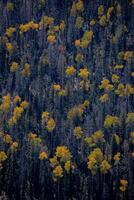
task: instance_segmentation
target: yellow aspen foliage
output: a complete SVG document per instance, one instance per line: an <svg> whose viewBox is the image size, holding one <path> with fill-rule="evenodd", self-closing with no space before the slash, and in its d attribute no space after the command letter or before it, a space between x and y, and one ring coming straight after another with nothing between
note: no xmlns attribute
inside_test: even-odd
<svg viewBox="0 0 134 200"><path fill-rule="evenodd" d="M97 162L101 163L103 159L103 154L100 148L95 148L91 153L91 154L90 156L89 154L89 159L91 155L91 157L93 156L97 161Z"/></svg>
<svg viewBox="0 0 134 200"><path fill-rule="evenodd" d="M68 66L66 70L66 76L69 76L67 77L72 76L75 74L76 70L72 65L70 66Z"/></svg>
<svg viewBox="0 0 134 200"><path fill-rule="evenodd" d="M39 26L38 23L36 23L32 21L31 20L28 24L30 28L34 30L38 30Z"/></svg>
<svg viewBox="0 0 134 200"><path fill-rule="evenodd" d="M111 166L108 162L107 160L103 160L100 166L100 169L101 173L106 174L109 170L111 167Z"/></svg>
<svg viewBox="0 0 134 200"><path fill-rule="evenodd" d="M7 112L10 108L11 103L11 99L10 94L8 94L2 97L2 104L0 106L0 110L4 112Z"/></svg>
<svg viewBox="0 0 134 200"><path fill-rule="evenodd" d="M36 145L40 145L42 142L41 138L39 137L37 137L34 141L33 139L33 143L36 147Z"/></svg>
<svg viewBox="0 0 134 200"><path fill-rule="evenodd" d="M118 86L118 87L115 91L115 93L119 95L121 97L124 95L125 91L125 87L121 82Z"/></svg>
<svg viewBox="0 0 134 200"><path fill-rule="evenodd" d="M131 132L130 135L130 141L133 145L134 143L134 132Z"/></svg>
<svg viewBox="0 0 134 200"><path fill-rule="evenodd" d="M52 25L54 21L54 18L52 17L47 16L43 16L40 23L39 24L39 29L41 29L45 26Z"/></svg>
<svg viewBox="0 0 134 200"><path fill-rule="evenodd" d="M104 103L108 101L109 99L109 98L108 94L103 94L99 99L101 103Z"/></svg>
<svg viewBox="0 0 134 200"><path fill-rule="evenodd" d="M108 84L107 86L106 84L105 90L107 91L111 91L113 89L113 85L112 84Z"/></svg>
<svg viewBox="0 0 134 200"><path fill-rule="evenodd" d="M80 89L83 90L84 90L88 91L90 88L90 81L88 80L81 80L79 84L80 85Z"/></svg>
<svg viewBox="0 0 134 200"><path fill-rule="evenodd" d="M126 51L124 54L124 59L125 61L130 62L133 57L133 52L131 51Z"/></svg>
<svg viewBox="0 0 134 200"><path fill-rule="evenodd" d="M55 130L56 124L53 118L50 118L47 122L46 128L48 131L49 132L53 132L54 128Z"/></svg>
<svg viewBox="0 0 134 200"><path fill-rule="evenodd" d="M19 97L18 95L14 97L13 102L14 103L20 103L21 101L21 97Z"/></svg>
<svg viewBox="0 0 134 200"><path fill-rule="evenodd" d="M115 162L116 160L117 162L120 161L121 157L121 153L119 152L117 152L114 156L113 158Z"/></svg>
<svg viewBox="0 0 134 200"><path fill-rule="evenodd" d="M67 96L67 91L65 89L61 89L58 93L58 96Z"/></svg>
<svg viewBox="0 0 134 200"><path fill-rule="evenodd" d="M69 149L68 150L67 146L58 146L56 149L56 156L58 159L59 157L61 161L65 162L71 159L71 155Z"/></svg>
<svg viewBox="0 0 134 200"><path fill-rule="evenodd" d="M109 80L108 79L104 79L101 81L101 85L99 85L99 89L105 89L109 83Z"/></svg>
<svg viewBox="0 0 134 200"><path fill-rule="evenodd" d="M118 146L120 143L120 139L121 141L120 137L116 134L114 134L113 137L113 139Z"/></svg>
<svg viewBox="0 0 134 200"><path fill-rule="evenodd" d="M10 70L11 72L15 72L18 71L19 64L16 62L12 62L11 67L10 65Z"/></svg>
<svg viewBox="0 0 134 200"><path fill-rule="evenodd" d="M69 173L71 169L71 161L70 160L66 162L65 163L64 168L67 173Z"/></svg>
<svg viewBox="0 0 134 200"><path fill-rule="evenodd" d="M14 116L12 117L8 120L8 125L11 126L15 125L17 122L16 116L15 118Z"/></svg>
<svg viewBox="0 0 134 200"><path fill-rule="evenodd" d="M88 159L90 161L87 162L88 168L91 172L94 176L95 175L97 170L97 162L95 158L93 157L95 156L92 156L88 157Z"/></svg>
<svg viewBox="0 0 134 200"><path fill-rule="evenodd" d="M109 80L107 79L103 79L101 82L100 86L99 84L99 89L105 89L107 91L111 91L113 89L113 85L109 83Z"/></svg>
<svg viewBox="0 0 134 200"><path fill-rule="evenodd" d="M82 70L81 68L78 74L80 78L87 79L90 74L90 72L87 68L83 68Z"/></svg>
<svg viewBox="0 0 134 200"><path fill-rule="evenodd" d="M85 140L86 144L90 147L94 147L98 144L97 143L101 142L99 143L104 143L105 141L103 132L100 130L99 130L95 132L89 137L86 137Z"/></svg>
<svg viewBox="0 0 134 200"><path fill-rule="evenodd" d="M107 25L107 19L106 15L104 15L100 17L99 24L104 27L105 26Z"/></svg>
<svg viewBox="0 0 134 200"><path fill-rule="evenodd" d="M134 6L134 0L131 0L131 4L133 4Z"/></svg>
<svg viewBox="0 0 134 200"><path fill-rule="evenodd" d="M40 160L44 160L48 158L48 156L47 152L43 151L39 153L39 158Z"/></svg>
<svg viewBox="0 0 134 200"><path fill-rule="evenodd" d="M120 182L120 190L123 192L125 192L128 186L128 181L124 179L121 179Z"/></svg>
<svg viewBox="0 0 134 200"><path fill-rule="evenodd" d="M50 44L52 44L56 42L56 38L55 35L48 35L47 40Z"/></svg>
<svg viewBox="0 0 134 200"><path fill-rule="evenodd" d="M96 145L93 141L92 137L85 137L85 138L84 140L86 144L91 148L96 146Z"/></svg>
<svg viewBox="0 0 134 200"><path fill-rule="evenodd" d="M134 72L132 72L131 75L134 79Z"/></svg>
<svg viewBox="0 0 134 200"><path fill-rule="evenodd" d="M37 138L37 134L35 133L29 133L28 136L29 141L30 140L35 140L33 139Z"/></svg>
<svg viewBox="0 0 134 200"><path fill-rule="evenodd" d="M2 131L0 131L0 138L3 138L3 134L4 135Z"/></svg>
<svg viewBox="0 0 134 200"><path fill-rule="evenodd" d="M78 27L78 29L82 28L84 21L82 17L78 16L76 19L75 25L77 29Z"/></svg>
<svg viewBox="0 0 134 200"><path fill-rule="evenodd" d="M34 30L38 30L39 26L39 24L35 23L32 21L31 21L26 24L21 24L19 27L21 33L24 33L30 30L30 29Z"/></svg>
<svg viewBox="0 0 134 200"><path fill-rule="evenodd" d="M123 60L124 59L124 55L125 53L126 52L122 51L120 52L119 52L117 57L119 57L117 58Z"/></svg>
<svg viewBox="0 0 134 200"><path fill-rule="evenodd" d="M57 25L53 27L53 32L54 30L53 34L55 32L59 32L60 30L60 29L59 25Z"/></svg>
<svg viewBox="0 0 134 200"><path fill-rule="evenodd" d="M127 115L126 120L126 124L133 124L134 122L134 113L133 112L129 112Z"/></svg>
<svg viewBox="0 0 134 200"><path fill-rule="evenodd" d="M108 84L105 89L107 91L109 91L113 90L114 86L112 84Z"/></svg>
<svg viewBox="0 0 134 200"><path fill-rule="evenodd" d="M79 139L83 136L83 132L81 127L80 126L76 126L78 127L75 127L73 132L77 139Z"/></svg>
<svg viewBox="0 0 134 200"><path fill-rule="evenodd" d="M103 154L100 148L96 148L89 154L88 159L87 165L89 170L90 170L93 175L95 175L97 171L99 168L99 167L103 160Z"/></svg>
<svg viewBox="0 0 134 200"><path fill-rule="evenodd" d="M19 120L22 114L27 107L28 107L29 103L26 101L22 101L24 102L21 102L20 106L16 106L13 111L13 113L11 117L8 121L9 126L13 126L14 125L18 122L16 121Z"/></svg>
<svg viewBox="0 0 134 200"><path fill-rule="evenodd" d="M51 167L56 167L54 166L59 165L59 161L58 161L56 156L54 156L54 157L49 159Z"/></svg>
<svg viewBox="0 0 134 200"><path fill-rule="evenodd" d="M124 91L124 94L128 96L132 94L134 94L134 86L133 88L130 84L126 84Z"/></svg>
<svg viewBox="0 0 134 200"><path fill-rule="evenodd" d="M101 130L97 130L99 131L93 132L95 133L91 136L94 143L102 142L106 141L104 139L104 135L102 131Z"/></svg>
<svg viewBox="0 0 134 200"><path fill-rule="evenodd" d="M52 17L43 16L45 17L43 18L45 23L48 25L52 24L54 22L54 18Z"/></svg>
<svg viewBox="0 0 134 200"><path fill-rule="evenodd" d="M26 109L29 105L30 104L26 101L22 101L20 105L20 107L23 107L21 108Z"/></svg>
<svg viewBox="0 0 134 200"><path fill-rule="evenodd" d="M89 44L89 41L84 39L82 39L81 42L80 47L83 48L87 48Z"/></svg>
<svg viewBox="0 0 134 200"><path fill-rule="evenodd" d="M114 8L112 7L108 8L107 12L106 13L105 15L104 12L104 6L102 5L100 5L98 9L99 24L104 27L105 26L106 26L111 16L112 12Z"/></svg>
<svg viewBox="0 0 134 200"><path fill-rule="evenodd" d="M12 143L12 139L10 135L8 134L7 133L4 137L4 140L6 144L11 144Z"/></svg>
<svg viewBox="0 0 134 200"><path fill-rule="evenodd" d="M17 107L14 108L13 115L16 119L19 119L24 110L22 107L15 106Z"/></svg>
<svg viewBox="0 0 134 200"><path fill-rule="evenodd" d="M132 158L134 158L134 150L131 154Z"/></svg>
<svg viewBox="0 0 134 200"><path fill-rule="evenodd" d="M80 117L78 118L82 117L83 113L84 113L84 109L79 106L77 107L75 107L69 110L67 114L67 117L70 121L74 119L76 117Z"/></svg>
<svg viewBox="0 0 134 200"><path fill-rule="evenodd" d="M80 12L82 12L84 9L84 5L83 0L78 0L76 4L76 10Z"/></svg>
<svg viewBox="0 0 134 200"><path fill-rule="evenodd" d="M30 66L27 62L24 66L24 68L21 72L22 76L25 77L29 77L30 75Z"/></svg>
<svg viewBox="0 0 134 200"><path fill-rule="evenodd" d="M81 37L81 42L80 47L83 48L87 48L89 44L92 40L93 36L93 31L85 31L85 32L82 38Z"/></svg>
<svg viewBox="0 0 134 200"><path fill-rule="evenodd" d="M7 42L6 45L6 49L9 53L13 53L12 52L14 48L12 44L13 43Z"/></svg>
<svg viewBox="0 0 134 200"><path fill-rule="evenodd" d="M12 27L10 27L6 29L6 31L5 35L10 38L12 35L16 30L16 28Z"/></svg>
<svg viewBox="0 0 134 200"><path fill-rule="evenodd" d="M83 36L84 39L89 41L89 42L92 40L93 36L93 31L85 31L84 35Z"/></svg>
<svg viewBox="0 0 134 200"><path fill-rule="evenodd" d="M132 51L124 51L126 52L122 51L118 53L118 58L126 61L129 63L130 63L134 55Z"/></svg>
<svg viewBox="0 0 134 200"><path fill-rule="evenodd" d="M75 45L76 47L80 47L81 42L79 38L78 40L75 40Z"/></svg>
<svg viewBox="0 0 134 200"><path fill-rule="evenodd" d="M109 7L111 8L108 8L106 16L107 18L107 20L109 20L111 16L112 12L114 9L114 7Z"/></svg>
<svg viewBox="0 0 134 200"><path fill-rule="evenodd" d="M114 69L123 69L125 67L121 64L116 64L118 65L115 65Z"/></svg>
<svg viewBox="0 0 134 200"><path fill-rule="evenodd" d="M42 113L42 120L48 121L50 113L49 115L49 112L46 111Z"/></svg>
<svg viewBox="0 0 134 200"><path fill-rule="evenodd" d="M3 167L2 166L2 163L0 163L0 171Z"/></svg>
<svg viewBox="0 0 134 200"><path fill-rule="evenodd" d="M82 63L84 61L84 57L83 54L79 53L78 53L75 58L75 61L79 63Z"/></svg>
<svg viewBox="0 0 134 200"><path fill-rule="evenodd" d="M98 8L98 15L99 17L103 15L104 11L104 6L102 5L101 4Z"/></svg>
<svg viewBox="0 0 134 200"><path fill-rule="evenodd" d="M112 76L112 82L114 83L118 83L119 82L119 78L120 78L118 75L114 74Z"/></svg>
<svg viewBox="0 0 134 200"><path fill-rule="evenodd" d="M120 122L119 118L116 116L108 115L105 117L104 126L105 128L109 128L113 126L114 127L119 126Z"/></svg>
<svg viewBox="0 0 134 200"><path fill-rule="evenodd" d="M20 25L20 27L19 28L22 33L28 32L27 31L31 28L27 25L29 24L22 25L24 24Z"/></svg>
<svg viewBox="0 0 134 200"><path fill-rule="evenodd" d="M90 103L88 100L85 100L83 103L83 108L85 109L89 107Z"/></svg>
<svg viewBox="0 0 134 200"><path fill-rule="evenodd" d="M60 91L61 87L59 84L53 84L52 87L54 91Z"/></svg>
<svg viewBox="0 0 134 200"><path fill-rule="evenodd" d="M12 152L12 153L16 151L19 145L18 142L13 142L10 147L10 148Z"/></svg>
<svg viewBox="0 0 134 200"><path fill-rule="evenodd" d="M0 151L0 163L5 161L7 158L7 156L5 152L4 151Z"/></svg>
<svg viewBox="0 0 134 200"><path fill-rule="evenodd" d="M60 165L56 166L53 170L53 175L56 179L57 178L59 177L59 178L63 176L63 170L61 166L62 165Z"/></svg>
<svg viewBox="0 0 134 200"><path fill-rule="evenodd" d="M111 40L113 44L117 44L119 39L117 36L112 36L112 39Z"/></svg>
<svg viewBox="0 0 134 200"><path fill-rule="evenodd" d="M90 22L90 26L94 26L96 23L96 22L93 18Z"/></svg>
<svg viewBox="0 0 134 200"><path fill-rule="evenodd" d="M36 135L38 134L34 133L29 133L28 136L28 140L31 144L35 146L39 146L42 142L41 138Z"/></svg>

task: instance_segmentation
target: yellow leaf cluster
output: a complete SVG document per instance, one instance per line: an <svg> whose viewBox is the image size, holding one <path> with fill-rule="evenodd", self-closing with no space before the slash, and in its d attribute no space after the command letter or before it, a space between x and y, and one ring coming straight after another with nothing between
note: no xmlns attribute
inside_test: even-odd
<svg viewBox="0 0 134 200"><path fill-rule="evenodd" d="M104 126L105 128L109 128L113 126L114 127L119 126L120 122L119 118L116 116L108 115L105 117Z"/></svg>

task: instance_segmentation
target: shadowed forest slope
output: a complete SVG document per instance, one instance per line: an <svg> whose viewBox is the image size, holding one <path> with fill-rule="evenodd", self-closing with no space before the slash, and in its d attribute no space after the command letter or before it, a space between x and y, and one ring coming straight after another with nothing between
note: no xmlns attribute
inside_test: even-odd
<svg viewBox="0 0 134 200"><path fill-rule="evenodd" d="M134 0L59 0L0 0L0 7L0 199L19 200L118 200L134 200L134 195L134 41Z"/></svg>

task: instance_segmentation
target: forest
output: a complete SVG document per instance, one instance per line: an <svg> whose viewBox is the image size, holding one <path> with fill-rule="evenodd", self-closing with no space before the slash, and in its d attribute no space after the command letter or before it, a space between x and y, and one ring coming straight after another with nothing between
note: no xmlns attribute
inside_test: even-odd
<svg viewBox="0 0 134 200"><path fill-rule="evenodd" d="M134 0L0 0L0 200L134 200Z"/></svg>

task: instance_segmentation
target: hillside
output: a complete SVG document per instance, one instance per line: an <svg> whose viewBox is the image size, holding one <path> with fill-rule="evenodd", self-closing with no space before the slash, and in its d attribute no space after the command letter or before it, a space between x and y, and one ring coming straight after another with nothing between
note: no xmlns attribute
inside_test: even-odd
<svg viewBox="0 0 134 200"><path fill-rule="evenodd" d="M134 0L39 0L0 0L0 7L0 199L5 200L117 200L134 200L134 41Z"/></svg>

